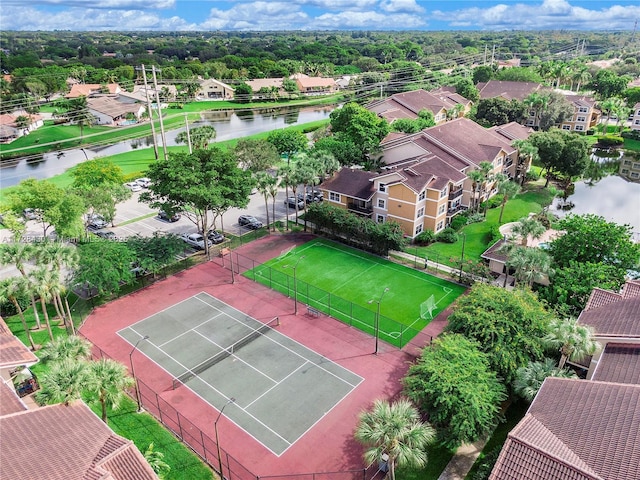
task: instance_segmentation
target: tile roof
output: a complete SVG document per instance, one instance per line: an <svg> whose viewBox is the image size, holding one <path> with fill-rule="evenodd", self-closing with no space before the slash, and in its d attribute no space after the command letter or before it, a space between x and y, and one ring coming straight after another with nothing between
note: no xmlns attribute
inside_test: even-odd
<svg viewBox="0 0 640 480"><path fill-rule="evenodd" d="M532 93L540 89L541 87L540 83L530 82L506 81L490 80L487 82L478 83L477 87L480 93L480 98L485 99L499 97L509 100L513 99L522 100Z"/></svg>
<svg viewBox="0 0 640 480"><path fill-rule="evenodd" d="M83 96L88 97L95 94L102 94L103 85L100 84L74 84L71 88L70 92L64 96L67 98L77 98ZM121 89L119 85L114 83L104 85L105 86L109 94L114 94L119 93Z"/></svg>
<svg viewBox="0 0 640 480"><path fill-rule="evenodd" d="M504 239L500 239L492 245L484 252L482 253L481 258L484 258L488 260L494 260L499 262L506 263L507 259L507 253L501 250L503 246L509 242Z"/></svg>
<svg viewBox="0 0 640 480"><path fill-rule="evenodd" d="M283 88L283 78L265 78L261 79L248 80L244 82L251 87L253 92L257 92L263 88L270 88L275 87L279 89Z"/></svg>
<svg viewBox="0 0 640 480"><path fill-rule="evenodd" d="M140 111L142 107L138 104L127 103L123 103L111 97L102 97L89 98L87 101L88 108L95 111L113 118L125 116L129 113L135 114L137 115Z"/></svg>
<svg viewBox="0 0 640 480"><path fill-rule="evenodd" d="M488 129L506 138L508 141L521 140L527 139L535 131L530 127L525 126L515 122L511 122L503 125L494 126Z"/></svg>
<svg viewBox="0 0 640 480"><path fill-rule="evenodd" d="M12 385L9 384L0 379L0 417L6 415L17 412L27 410L26 405L21 401Z"/></svg>
<svg viewBox="0 0 640 480"><path fill-rule="evenodd" d="M593 326L596 336L640 337L640 281L627 281L620 293L616 293L598 288L594 288L585 308L578 318L578 323Z"/></svg>
<svg viewBox="0 0 640 480"><path fill-rule="evenodd" d="M437 114L443 110L450 110L458 104L467 105L471 102L458 94L443 90L435 90L430 92L420 89L411 91L395 94L386 99L373 102L369 104L366 108L389 120L401 118L417 118L419 112L424 109L430 110L432 113Z"/></svg>
<svg viewBox="0 0 640 480"><path fill-rule="evenodd" d="M392 173L400 175L403 184L412 189L414 192L419 193L426 188L441 190L450 182L455 184L463 182L466 176L436 156L432 155L425 155L411 162L408 162L397 168L389 168L379 176L383 176Z"/></svg>
<svg viewBox="0 0 640 480"><path fill-rule="evenodd" d="M592 380L640 385L640 344L608 343L603 352L593 373Z"/></svg>
<svg viewBox="0 0 640 480"><path fill-rule="evenodd" d="M333 78L317 77L299 77L295 79L299 85L303 88L311 88L318 87L322 88L331 87L335 87L336 83Z"/></svg>
<svg viewBox="0 0 640 480"><path fill-rule="evenodd" d="M38 409L15 413L0 417L0 430L2 434L3 444L0 450L0 470L5 478L27 478L34 480L153 480L158 478L132 442L117 435L105 424L81 401L76 401L67 405L61 404L46 406Z"/></svg>
<svg viewBox="0 0 640 480"><path fill-rule="evenodd" d="M0 316L0 368L9 368L21 365L32 365L39 360L32 351L20 341L17 337L12 334L4 320Z"/></svg>
<svg viewBox="0 0 640 480"><path fill-rule="evenodd" d="M547 378L523 419L509 434L489 479L494 480L636 480L640 477L640 386L571 379Z"/></svg>
<svg viewBox="0 0 640 480"><path fill-rule="evenodd" d="M374 185L370 180L378 175L375 173L356 169L342 168L333 176L322 183L318 188L328 191L334 192L357 199L366 200L370 200L375 192Z"/></svg>

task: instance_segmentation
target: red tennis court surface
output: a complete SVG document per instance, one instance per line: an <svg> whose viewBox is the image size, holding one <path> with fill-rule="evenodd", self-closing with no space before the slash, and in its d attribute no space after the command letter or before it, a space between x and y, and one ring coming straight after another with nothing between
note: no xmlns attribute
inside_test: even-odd
<svg viewBox="0 0 640 480"><path fill-rule="evenodd" d="M136 376L146 387L156 392L161 401L176 409L181 415L211 439L215 438L214 422L220 413L187 388L172 390L172 378L154 362L137 352L131 355L131 345L119 336L116 332L200 292L207 292L252 317L266 322L276 316L280 318L279 332L297 341L365 379L355 389L279 458L223 416L217 425L221 448L256 476L265 476L364 469L362 447L352 439L359 413L370 406L374 399L395 397L401 390L401 379L405 374L413 356L381 342L378 356L373 354L374 338L343 323L325 316L315 317L307 316L303 307L295 317L293 300L238 275L232 285L230 271L213 262L207 262L159 282L145 289L97 308L87 319L80 332L104 353L128 366L133 358ZM299 235L271 235L236 249L242 255L262 261L278 256L287 248L305 243L311 236ZM214 466L218 459L207 457ZM436 321L432 328L442 323Z"/></svg>

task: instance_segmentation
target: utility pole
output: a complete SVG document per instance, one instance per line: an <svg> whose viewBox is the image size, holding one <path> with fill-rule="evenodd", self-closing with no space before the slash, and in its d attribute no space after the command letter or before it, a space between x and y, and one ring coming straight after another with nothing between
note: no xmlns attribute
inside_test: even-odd
<svg viewBox="0 0 640 480"><path fill-rule="evenodd" d="M192 147L190 135L190 131L188 121L188 116L185 112L185 121L187 137L188 148L189 150L189 154L192 154Z"/></svg>
<svg viewBox="0 0 640 480"><path fill-rule="evenodd" d="M491 65L493 65L495 61L495 50L496 48L495 43L493 46L491 60Z"/></svg>
<svg viewBox="0 0 640 480"><path fill-rule="evenodd" d="M488 49L487 44L485 44L484 59L483 65L486 66L487 64L487 57Z"/></svg>
<svg viewBox="0 0 640 480"><path fill-rule="evenodd" d="M147 81L146 72L144 64L140 67L142 71L145 91L145 92L151 127L152 134L155 159L157 160L159 156L158 153L157 137L156 135L153 116L153 111L151 101L149 97L149 87Z"/></svg>
<svg viewBox="0 0 640 480"><path fill-rule="evenodd" d="M156 70L155 65L152 65L152 70L154 86L157 106L160 126L163 148L164 156L165 160L168 160L168 155L166 137L164 128L159 95L157 83Z"/></svg>

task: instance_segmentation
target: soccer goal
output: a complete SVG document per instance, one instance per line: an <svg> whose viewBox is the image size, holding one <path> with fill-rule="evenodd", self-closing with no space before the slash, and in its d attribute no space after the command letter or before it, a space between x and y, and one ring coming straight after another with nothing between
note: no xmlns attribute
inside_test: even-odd
<svg viewBox="0 0 640 480"><path fill-rule="evenodd" d="M427 300L421 303L420 308L420 314L421 318L425 319L430 318L428 319L433 319L433 312L437 307L434 295L431 295Z"/></svg>

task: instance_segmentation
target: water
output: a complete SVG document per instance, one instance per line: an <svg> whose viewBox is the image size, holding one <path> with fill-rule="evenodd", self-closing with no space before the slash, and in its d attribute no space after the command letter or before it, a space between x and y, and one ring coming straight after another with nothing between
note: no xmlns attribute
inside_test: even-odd
<svg viewBox="0 0 640 480"><path fill-rule="evenodd" d="M629 181L615 174L611 174L593 183L583 181L575 183L575 191L567 198L566 202L570 208L562 209L563 200L556 198L551 211L558 216L564 216L569 213L576 214L595 214L603 217L608 221L620 224L629 224L632 228L635 242L640 242L640 183ZM607 158L604 162L610 163L612 158Z"/></svg>
<svg viewBox="0 0 640 480"><path fill-rule="evenodd" d="M281 107L270 109L229 111L211 111L201 112L201 120L190 124L190 128L205 125L213 125L217 133L215 141L223 141L247 136L288 126L327 119L334 107L315 107L302 109L289 107ZM108 156L126 152L141 148L149 148L153 146L153 136L120 142L109 146L67 150L63 152L53 152L45 154L39 158L30 160L20 158L0 163L0 188L12 186L27 178L46 179L61 173L81 162L100 156ZM176 136L186 128L177 129L165 132L168 147L178 145L175 140ZM157 129L158 144L161 150L161 137Z"/></svg>

